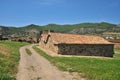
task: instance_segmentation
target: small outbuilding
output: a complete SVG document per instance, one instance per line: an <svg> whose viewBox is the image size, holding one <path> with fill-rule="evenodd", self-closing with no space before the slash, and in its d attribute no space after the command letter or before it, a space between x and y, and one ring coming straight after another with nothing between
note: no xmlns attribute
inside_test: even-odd
<svg viewBox="0 0 120 80"><path fill-rule="evenodd" d="M56 54L69 55L76 55L91 56L100 56L109 57L113 57L114 51L114 44L112 44L103 38L98 36L86 35L80 35L70 34L56 33L48 31L49 32L43 32L41 35L39 43L39 46L45 49L47 49L56 53Z"/></svg>

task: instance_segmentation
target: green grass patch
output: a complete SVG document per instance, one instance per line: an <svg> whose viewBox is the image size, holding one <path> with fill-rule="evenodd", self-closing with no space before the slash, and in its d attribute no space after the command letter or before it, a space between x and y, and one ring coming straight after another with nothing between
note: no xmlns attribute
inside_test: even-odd
<svg viewBox="0 0 120 80"><path fill-rule="evenodd" d="M114 50L115 52L119 52L120 54L120 49L115 48Z"/></svg>
<svg viewBox="0 0 120 80"><path fill-rule="evenodd" d="M120 50L118 49L114 49L114 53L116 54L120 54Z"/></svg>
<svg viewBox="0 0 120 80"><path fill-rule="evenodd" d="M32 54L32 52L28 49L27 48L25 49L27 54L31 56Z"/></svg>
<svg viewBox="0 0 120 80"><path fill-rule="evenodd" d="M120 60L120 54L114 54L114 58L119 58Z"/></svg>
<svg viewBox="0 0 120 80"><path fill-rule="evenodd" d="M118 49L114 49L115 55L114 53L114 58L119 58L120 60L120 50Z"/></svg>
<svg viewBox="0 0 120 80"><path fill-rule="evenodd" d="M17 68L20 57L19 53L19 49L20 47L28 44L29 43L22 43L16 42L4 41L0 41L0 45L3 45L8 47L6 48L10 50L8 50L9 52L7 55L3 54L0 53L0 80L16 80L15 76L17 72Z"/></svg>
<svg viewBox="0 0 120 80"><path fill-rule="evenodd" d="M59 69L64 71L75 72L82 73L82 76L87 78L89 80L120 80L120 58L112 58L114 59L110 58L91 58L83 57L85 58L81 57L52 57L48 55L44 52L34 46L33 48L39 53L47 59L53 64L59 68Z"/></svg>

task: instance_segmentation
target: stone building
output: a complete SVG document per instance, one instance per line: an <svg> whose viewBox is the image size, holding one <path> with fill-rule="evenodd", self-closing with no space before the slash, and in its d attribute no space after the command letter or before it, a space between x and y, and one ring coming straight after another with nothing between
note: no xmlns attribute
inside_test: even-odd
<svg viewBox="0 0 120 80"><path fill-rule="evenodd" d="M100 56L109 57L113 57L114 52L113 49L114 45L102 38L98 36L94 36L82 35L66 34L50 32L43 32L41 35L39 43L39 46L45 49L47 49L56 53L56 54L69 55L76 55L91 56Z"/></svg>

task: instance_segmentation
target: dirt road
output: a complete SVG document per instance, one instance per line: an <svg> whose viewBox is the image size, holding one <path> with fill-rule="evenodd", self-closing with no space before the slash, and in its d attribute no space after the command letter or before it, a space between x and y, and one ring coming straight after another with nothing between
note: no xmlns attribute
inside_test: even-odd
<svg viewBox="0 0 120 80"><path fill-rule="evenodd" d="M79 78L79 79L78 78L78 76L76 79L74 75L69 75L71 74L60 71L47 60L43 57L39 55L36 51L32 49L32 45L28 45L28 46L21 47L20 50L20 56L21 56L19 65L18 69L17 80L19 80L83 80ZM26 48L30 50L32 53L32 55L28 55L25 50Z"/></svg>

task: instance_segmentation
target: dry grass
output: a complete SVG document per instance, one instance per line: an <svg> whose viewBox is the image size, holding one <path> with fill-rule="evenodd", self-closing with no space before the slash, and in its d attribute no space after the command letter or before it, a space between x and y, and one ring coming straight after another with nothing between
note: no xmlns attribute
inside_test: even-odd
<svg viewBox="0 0 120 80"><path fill-rule="evenodd" d="M28 49L26 47L25 51L26 49L27 54L31 56L32 54L32 52Z"/></svg>
<svg viewBox="0 0 120 80"><path fill-rule="evenodd" d="M4 45L0 44L0 54L8 55L10 52L8 47Z"/></svg>

